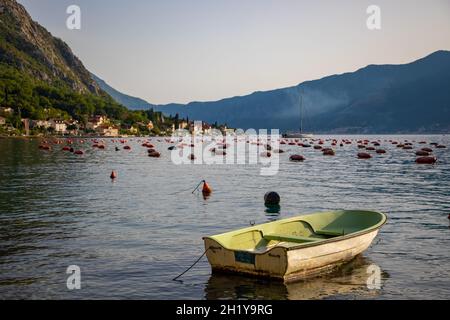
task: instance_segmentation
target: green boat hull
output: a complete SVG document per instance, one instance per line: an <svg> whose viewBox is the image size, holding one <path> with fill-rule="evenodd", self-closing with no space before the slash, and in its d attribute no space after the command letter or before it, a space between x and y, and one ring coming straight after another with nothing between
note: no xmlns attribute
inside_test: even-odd
<svg viewBox="0 0 450 320"><path fill-rule="evenodd" d="M373 211L343 210L304 215L250 227L214 236L204 238L206 254L213 271L240 273L256 276L275 278L288 282L315 276L331 271L340 265L349 261L367 249L370 245L387 219L385 214Z"/></svg>

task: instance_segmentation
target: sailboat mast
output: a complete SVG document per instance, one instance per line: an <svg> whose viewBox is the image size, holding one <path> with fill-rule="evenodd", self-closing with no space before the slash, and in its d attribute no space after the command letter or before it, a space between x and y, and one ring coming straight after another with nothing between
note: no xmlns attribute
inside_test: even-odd
<svg viewBox="0 0 450 320"><path fill-rule="evenodd" d="M300 93L300 133L303 133L303 111L302 98L301 91Z"/></svg>

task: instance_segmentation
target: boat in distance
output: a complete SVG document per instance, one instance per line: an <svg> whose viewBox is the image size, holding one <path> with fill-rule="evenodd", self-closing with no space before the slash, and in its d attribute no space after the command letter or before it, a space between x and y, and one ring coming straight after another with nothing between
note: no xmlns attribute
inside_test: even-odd
<svg viewBox="0 0 450 320"><path fill-rule="evenodd" d="M306 139L310 139L314 138L314 135L310 133L301 133L291 132L282 135L283 138L291 138Z"/></svg>
<svg viewBox="0 0 450 320"><path fill-rule="evenodd" d="M339 210L303 215L237 230L209 237L203 237L207 258L214 272L228 272L245 274L254 276L278 279L286 282L290 282L320 275L331 271L343 264L350 261L369 247L381 228L387 221L386 215L380 212L355 210Z"/></svg>

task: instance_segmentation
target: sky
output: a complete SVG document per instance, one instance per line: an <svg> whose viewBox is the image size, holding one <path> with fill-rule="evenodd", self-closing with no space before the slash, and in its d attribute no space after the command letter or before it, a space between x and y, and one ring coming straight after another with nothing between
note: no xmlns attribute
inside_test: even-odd
<svg viewBox="0 0 450 320"><path fill-rule="evenodd" d="M296 85L304 81L317 79L330 75L353 71L370 64L398 64L411 62L438 50L450 50L450 0L315 0L136 0L17 0L26 8L33 18L53 34L67 42L86 67L117 90L157 104L208 101ZM81 10L81 30L69 30L66 26L67 15L66 10L69 5L78 5ZM381 30L368 30L366 23L369 16L366 11L369 5L377 5L381 11Z"/></svg>

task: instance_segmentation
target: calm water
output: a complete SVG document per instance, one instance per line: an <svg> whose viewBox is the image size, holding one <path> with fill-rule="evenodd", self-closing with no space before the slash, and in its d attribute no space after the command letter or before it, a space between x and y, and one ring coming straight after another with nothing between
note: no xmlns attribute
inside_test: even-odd
<svg viewBox="0 0 450 320"><path fill-rule="evenodd" d="M280 173L272 177L259 176L259 166L216 165L212 166L190 165L175 166L171 161L167 143L152 141L162 153L161 159L150 159L135 138L131 143L132 150L115 152L113 142L109 141L106 150L91 149L91 141L82 146L87 152L84 157L62 152L60 146L54 146L53 152L38 150L39 140L0 139L0 298L73 299L127 298L132 299L324 299L389 299L393 298L432 299L450 299L450 233L448 215L450 211L450 157L448 149L435 150L440 162L436 165L416 165L414 151L398 149L387 142L381 142L388 154L368 160L356 160L356 143L337 149L336 157L324 157L321 152L294 146L281 146L290 152L281 155ZM261 223L294 215L332 209L352 209L356 208L378 210L388 213L389 220L370 249L357 259L334 274L289 285L237 276L212 275L206 257L177 283L171 280L197 259L204 252L202 237L248 226L251 221ZM263 205L263 193L272 190L278 191L283 199L280 215L267 214ZM437 142L450 146L450 136L367 136L369 140L384 139ZM74 264L80 266L82 274L82 290L70 291L66 288L66 267ZM367 268L369 264L377 264L382 269L382 289L369 291L366 286ZM209 200L190 192L202 178L208 180L215 191ZM301 152L308 160L301 164L289 163L288 158L293 152ZM113 168L120 174L116 182L111 182L109 175ZM415 144L414 149L424 146Z"/></svg>

